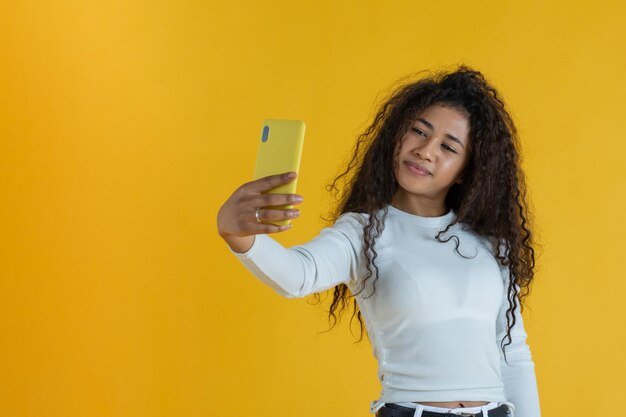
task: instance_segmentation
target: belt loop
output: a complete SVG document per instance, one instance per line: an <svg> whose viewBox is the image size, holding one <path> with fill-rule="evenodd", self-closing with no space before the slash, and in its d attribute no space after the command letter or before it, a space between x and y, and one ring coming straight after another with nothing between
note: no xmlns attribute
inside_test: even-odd
<svg viewBox="0 0 626 417"><path fill-rule="evenodd" d="M508 401L504 401L501 403L507 405L508 409L510 412L510 417L515 417L515 407L514 403Z"/></svg>
<svg viewBox="0 0 626 417"><path fill-rule="evenodd" d="M482 417L488 417L488 414L489 410L488 410L486 405L482 405L484 406L481 406L482 413Z"/></svg>
<svg viewBox="0 0 626 417"><path fill-rule="evenodd" d="M421 417L424 409L424 406L418 403L416 403L416 409L414 414L413 417Z"/></svg>
<svg viewBox="0 0 626 417"><path fill-rule="evenodd" d="M370 409L370 413L375 413L382 408L385 404L385 402L380 400L375 400L371 402Z"/></svg>

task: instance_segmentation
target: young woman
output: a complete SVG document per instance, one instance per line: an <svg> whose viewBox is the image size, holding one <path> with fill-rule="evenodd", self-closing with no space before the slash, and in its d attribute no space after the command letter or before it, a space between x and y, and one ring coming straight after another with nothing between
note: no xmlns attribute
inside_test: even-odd
<svg viewBox="0 0 626 417"><path fill-rule="evenodd" d="M286 249L268 235L288 229L270 222L299 216L298 210L273 210L271 206L302 203L300 196L261 193L293 179L282 173L242 184L218 212L218 231L236 257L258 278L285 297L302 297L334 288L334 297L329 313L334 319L338 305L345 306L351 297L363 333L362 313L376 359L382 388L380 398L372 403L369 411L379 417L438 417L450 415L541 417L534 367L521 313L522 299L528 295L533 276L534 254L523 172L520 167L517 130L498 93L479 72L461 64L455 71L436 73L398 88L382 106L370 127L359 137L353 158L346 171L333 181L354 170L335 214L334 224L321 230L318 236L306 243Z"/></svg>

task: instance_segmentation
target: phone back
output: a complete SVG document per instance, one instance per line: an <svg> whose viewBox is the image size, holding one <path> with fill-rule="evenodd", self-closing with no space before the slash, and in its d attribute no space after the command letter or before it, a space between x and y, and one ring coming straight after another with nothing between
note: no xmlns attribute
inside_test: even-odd
<svg viewBox="0 0 626 417"><path fill-rule="evenodd" d="M305 130L305 122L299 120L264 119L258 149L254 176L254 180L273 175L280 174L292 171L299 173ZM263 193L293 194L296 192L298 177L292 181L269 190ZM291 221L287 220L274 221L270 223L281 225L289 225ZM271 206L277 209L291 209L294 205Z"/></svg>

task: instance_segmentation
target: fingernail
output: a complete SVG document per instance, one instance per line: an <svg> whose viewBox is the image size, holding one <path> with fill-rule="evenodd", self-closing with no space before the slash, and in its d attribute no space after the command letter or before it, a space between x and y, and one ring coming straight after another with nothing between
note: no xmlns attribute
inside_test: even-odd
<svg viewBox="0 0 626 417"><path fill-rule="evenodd" d="M289 178L293 178L297 175L296 174L295 172L291 172L286 176Z"/></svg>

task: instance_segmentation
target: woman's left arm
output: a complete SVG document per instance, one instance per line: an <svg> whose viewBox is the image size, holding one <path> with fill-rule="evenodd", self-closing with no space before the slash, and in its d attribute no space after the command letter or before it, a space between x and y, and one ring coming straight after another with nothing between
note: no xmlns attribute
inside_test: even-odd
<svg viewBox="0 0 626 417"><path fill-rule="evenodd" d="M515 417L540 417L540 407L534 361L532 359L530 347L526 342L527 337L520 309L519 297L517 297L517 306L514 312L516 321L511 330L511 343L507 345L508 337L504 341L506 352L506 363L501 346L501 341L505 337L507 330L506 312L509 308L507 296L508 287L506 279L503 299L496 325L497 341L501 359L501 373L507 399L515 405ZM508 275L508 269L501 267L503 271L503 277ZM520 287L516 285L518 292Z"/></svg>

